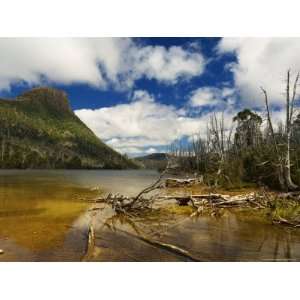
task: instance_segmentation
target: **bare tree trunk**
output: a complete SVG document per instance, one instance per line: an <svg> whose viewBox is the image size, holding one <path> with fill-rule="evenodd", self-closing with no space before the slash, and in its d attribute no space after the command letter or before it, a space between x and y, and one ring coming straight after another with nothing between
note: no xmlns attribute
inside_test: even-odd
<svg viewBox="0 0 300 300"><path fill-rule="evenodd" d="M226 153L226 145L230 145L230 134L227 138L225 135L224 114L222 113L221 117L217 118L216 114L212 114L214 115L210 118L209 128L208 126L209 136L209 140L211 144L211 151L217 155L218 159L218 168L215 179L214 185L218 187L218 182L220 177L222 176L227 179L227 177L224 171L225 171Z"/></svg>
<svg viewBox="0 0 300 300"><path fill-rule="evenodd" d="M299 187L295 184L293 182L291 178L290 161L290 131L287 135L287 148L285 156L284 174L284 179L286 186L288 190L294 190L298 188Z"/></svg>
<svg viewBox="0 0 300 300"><path fill-rule="evenodd" d="M291 172L290 168L291 164L290 159L290 146L292 118L293 107L296 93L296 89L298 77L297 75L296 80L294 86L294 91L293 95L292 104L290 104L290 70L288 70L287 74L287 78L286 99L286 150L284 162L284 178L286 186L288 190L294 190L298 188L298 186L293 183L291 177Z"/></svg>
<svg viewBox="0 0 300 300"><path fill-rule="evenodd" d="M294 83L292 99L290 99L290 70L288 70L287 73L286 101L286 112L285 137L285 148L284 153L280 153L278 148L270 115L267 93L263 88L260 89L264 92L265 100L265 104L267 112L267 117L277 158L277 167L278 177L281 188L284 188L288 190L294 190L299 187L293 183L291 176L290 146L291 134L293 118L294 108L297 91L297 85L299 77L299 72L297 75Z"/></svg>
<svg viewBox="0 0 300 300"><path fill-rule="evenodd" d="M285 183L284 179L283 170L282 159L278 149L277 142L276 140L272 122L269 108L268 97L267 93L265 89L261 87L262 92L264 93L265 101L265 108L266 106L268 124L271 132L271 136L272 138L273 144L275 151L277 161L276 164L277 173L278 179L281 189L284 189L285 187Z"/></svg>

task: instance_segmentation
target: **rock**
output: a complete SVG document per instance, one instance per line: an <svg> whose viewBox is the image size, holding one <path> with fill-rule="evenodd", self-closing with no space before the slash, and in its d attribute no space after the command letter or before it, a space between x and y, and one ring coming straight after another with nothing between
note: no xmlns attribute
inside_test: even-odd
<svg viewBox="0 0 300 300"><path fill-rule="evenodd" d="M4 250L0 249L0 255L3 254L4 254Z"/></svg>

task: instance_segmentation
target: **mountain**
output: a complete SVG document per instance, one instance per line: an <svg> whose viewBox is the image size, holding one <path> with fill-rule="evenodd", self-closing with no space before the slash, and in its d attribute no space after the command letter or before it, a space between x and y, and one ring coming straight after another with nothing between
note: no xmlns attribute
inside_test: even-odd
<svg viewBox="0 0 300 300"><path fill-rule="evenodd" d="M143 165L144 168L148 169L152 169L163 170L166 166L167 162L167 158L165 153L153 153L148 155L140 157L135 157L135 160Z"/></svg>
<svg viewBox="0 0 300 300"><path fill-rule="evenodd" d="M50 88L35 88L19 96L14 100L8 100L0 99L0 168L135 168L136 164L131 160L124 157L103 143L74 113L70 107L66 94L62 91Z"/></svg>

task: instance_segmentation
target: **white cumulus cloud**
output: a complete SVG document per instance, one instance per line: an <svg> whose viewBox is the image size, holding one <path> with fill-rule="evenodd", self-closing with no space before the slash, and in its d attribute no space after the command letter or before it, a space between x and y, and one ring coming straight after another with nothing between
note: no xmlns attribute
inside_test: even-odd
<svg viewBox="0 0 300 300"><path fill-rule="evenodd" d="M134 69L138 77L144 74L148 79L156 79L161 81L174 83L181 77L190 77L199 75L203 72L205 64L203 56L201 54L187 51L177 46L173 46L168 49L161 46L149 46L136 50L135 63L136 64Z"/></svg>
<svg viewBox="0 0 300 300"><path fill-rule="evenodd" d="M262 86L267 90L271 103L277 106L284 106L284 97L286 73L289 68L293 71L293 78L300 69L300 38L223 38L218 45L218 50L220 54L230 53L234 53L237 59L236 63L230 64L229 69L233 72L235 83L241 94L241 99L246 106L253 107L258 107L263 105L263 97L259 87Z"/></svg>
<svg viewBox="0 0 300 300"><path fill-rule="evenodd" d="M234 101L234 96L235 90L231 88L226 87L221 89L220 88L210 87L202 87L193 91L190 98L189 103L191 106L196 107L208 106L210 107L223 106L223 107Z"/></svg>
<svg viewBox="0 0 300 300"><path fill-rule="evenodd" d="M134 94L131 102L114 106L97 109L81 109L75 111L76 115L95 132L96 135L106 142L110 146L123 153L148 153L152 152L159 147L167 146L172 142L185 136L190 136L199 132L204 132L206 129L206 124L207 118L203 117L192 118L184 114L182 109L178 109L171 105L167 105L157 102L154 97L145 91L138 90Z"/></svg>
<svg viewBox="0 0 300 300"><path fill-rule="evenodd" d="M168 48L160 46L143 46L129 38L0 38L0 89L8 88L14 83L25 82L29 84L38 84L48 81L65 84L78 83L84 83L101 88L106 88L111 85L117 88L133 87L134 81L143 77L156 80L168 84L174 83L182 78L187 79L202 74L205 66L205 60L199 50L191 49L185 49L175 46Z"/></svg>

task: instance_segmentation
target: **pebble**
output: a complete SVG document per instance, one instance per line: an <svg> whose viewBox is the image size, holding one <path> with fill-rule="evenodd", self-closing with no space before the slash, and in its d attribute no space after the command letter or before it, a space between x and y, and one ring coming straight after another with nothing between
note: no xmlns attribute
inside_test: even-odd
<svg viewBox="0 0 300 300"><path fill-rule="evenodd" d="M0 255L3 254L4 254L4 252L1 248L0 250Z"/></svg>

